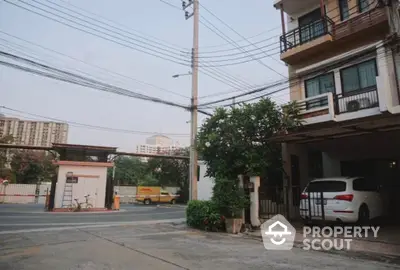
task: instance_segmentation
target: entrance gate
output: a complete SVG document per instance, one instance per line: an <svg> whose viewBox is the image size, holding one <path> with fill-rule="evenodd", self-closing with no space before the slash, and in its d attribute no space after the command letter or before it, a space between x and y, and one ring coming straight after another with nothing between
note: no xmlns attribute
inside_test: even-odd
<svg viewBox="0 0 400 270"><path fill-rule="evenodd" d="M259 190L259 215L261 219L268 219L278 214L280 214L286 217L288 216L288 195L285 188L281 186L262 186Z"/></svg>

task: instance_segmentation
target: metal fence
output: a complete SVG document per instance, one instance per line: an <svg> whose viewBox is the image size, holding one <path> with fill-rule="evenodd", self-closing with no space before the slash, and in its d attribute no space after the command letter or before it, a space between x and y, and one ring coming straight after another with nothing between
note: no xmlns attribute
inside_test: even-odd
<svg viewBox="0 0 400 270"><path fill-rule="evenodd" d="M305 192L307 193L302 193L301 197L300 206L300 210L301 216L305 218L307 220L325 220L325 206L327 203L327 199L323 197L323 192Z"/></svg>

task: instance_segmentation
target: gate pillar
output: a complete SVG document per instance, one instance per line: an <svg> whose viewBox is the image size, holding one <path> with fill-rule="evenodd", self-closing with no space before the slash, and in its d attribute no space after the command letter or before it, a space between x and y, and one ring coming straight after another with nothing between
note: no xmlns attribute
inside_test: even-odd
<svg viewBox="0 0 400 270"><path fill-rule="evenodd" d="M250 183L251 181L253 187L251 191L250 192L250 203L251 203L250 207L251 221L251 225L254 227L260 227L261 223L259 217L259 195L260 177L258 176L252 176L254 177L250 177Z"/></svg>

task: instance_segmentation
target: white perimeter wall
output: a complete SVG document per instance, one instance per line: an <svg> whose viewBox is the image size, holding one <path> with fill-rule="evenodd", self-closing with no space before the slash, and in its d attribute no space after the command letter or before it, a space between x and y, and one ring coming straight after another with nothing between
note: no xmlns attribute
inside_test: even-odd
<svg viewBox="0 0 400 270"><path fill-rule="evenodd" d="M93 206L95 208L105 208L105 197L106 187L107 167L78 166L64 165L59 165L58 177L57 181L54 206L56 208L61 208L62 206L63 196L66 179L67 172L73 172L74 175L78 176L78 184L73 184L72 195L73 199L77 198L80 203L85 201L84 195L90 194L89 201Z"/></svg>
<svg viewBox="0 0 400 270"><path fill-rule="evenodd" d="M199 179L197 189L198 187L198 200L210 200L212 196L212 191L214 184L214 179L209 177L205 177L207 168L204 162L200 161L199 164L200 168Z"/></svg>
<svg viewBox="0 0 400 270"><path fill-rule="evenodd" d="M35 196L36 184L12 184L4 185L0 184L0 203L13 203L24 204L35 203ZM39 185L39 193L38 204L45 204L45 197L47 190L50 192L51 183L44 183Z"/></svg>

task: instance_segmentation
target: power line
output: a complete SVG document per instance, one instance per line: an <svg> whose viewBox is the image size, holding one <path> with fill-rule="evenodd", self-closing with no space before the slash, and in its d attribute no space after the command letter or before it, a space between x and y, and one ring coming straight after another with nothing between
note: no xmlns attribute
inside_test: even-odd
<svg viewBox="0 0 400 270"><path fill-rule="evenodd" d="M247 41L248 39L252 39L254 38L273 31L280 28L281 27L280 25L278 26L273 28L262 32L256 35L244 38L245 39L236 40L237 43ZM211 51L203 51L202 54L214 53L219 52L224 52L228 51L237 50L237 48L230 48L228 49L223 49ZM202 48L214 48L228 46L228 45L231 46L233 45L230 43L224 43L226 44L214 45L199 47ZM279 35L274 36L270 37L269 38L254 42L254 44L259 44L271 39L272 38L279 37ZM240 47L244 47L243 48L252 46L251 44L247 44Z"/></svg>
<svg viewBox="0 0 400 270"><path fill-rule="evenodd" d="M261 92L274 87L283 85L289 83L289 85L278 89L276 89L262 95L245 100L238 101L236 102L223 105L224 107L256 100L256 99L272 95L273 94L287 90L300 83L302 83L300 79L296 77L291 79L287 81L276 82L275 84L269 85L255 89L251 91L247 95ZM323 69L318 71L311 72L302 76L302 77L307 76L317 76L325 74L333 71L331 70L343 65L343 61L327 66ZM352 56L354 57L347 58L348 54L343 56L347 64L357 63L366 56L371 55L372 48L365 52L358 55ZM210 107L210 105L220 103L226 101L235 100L240 97L246 96L246 92L245 94L238 95L223 99L202 104L199 105L199 107L206 106L211 109L216 108L219 106ZM381 54L383 55L376 54L375 60L379 60L381 58L386 58L387 56L385 52ZM295 93L302 90L297 90L295 91L290 91L290 93ZM385 46L384 44L380 46Z"/></svg>
<svg viewBox="0 0 400 270"><path fill-rule="evenodd" d="M10 54L6 52L0 51L0 55L32 66L41 68L54 73L45 72L40 70L30 68L8 62L0 61L0 65L38 75L74 84L83 86L89 88L96 89L102 91L149 101L162 104L180 108L187 110L190 110L190 106L184 105L170 101L141 94L119 87L114 86L109 84L79 75L66 71L36 62L26 58L20 57L16 55ZM211 115L211 114L202 110L197 110L201 113L207 115Z"/></svg>
<svg viewBox="0 0 400 270"><path fill-rule="evenodd" d="M260 92L275 86L280 85L281 85L279 80L278 82L274 83L270 84L272 85L267 85L266 87L262 87L248 92L247 93L251 94ZM220 102L216 102L217 103L218 103L229 100L235 99L239 96L235 96L230 98L222 99ZM296 78L292 78L286 81L289 82L294 80L295 81L297 81L298 80L297 76ZM210 103L210 102L206 103L205 102L204 106L206 106L210 105L215 103L215 102ZM349 14L350 16L355 13L358 13L358 9L353 12ZM368 5L371 6L374 4L373 2ZM286 90L286 88L282 89L281 90L281 91ZM201 106L204 104L202 104L198 105ZM354 9L352 8L353 9L348 9L350 10ZM335 7L334 9L336 9ZM241 94L240 96L242 96Z"/></svg>
<svg viewBox="0 0 400 270"><path fill-rule="evenodd" d="M52 8L52 10L55 10L61 13L71 17L93 25L107 30L111 32L122 36L125 38L133 39L128 36L121 34L98 25L99 24L94 24L88 20L82 19L76 16L45 4L39 2L35 0L31 0L37 3L48 8ZM244 83L235 77L221 71L215 71L215 73L222 75L220 81L226 83L227 81L229 85L237 85L241 86L245 85L248 86L248 83ZM86 15L68 8L64 6L60 5L48 0L45 1L52 3L52 4L65 9L76 14L80 15L100 23L117 30L122 31L131 35L132 33L127 32L111 25L94 18L86 16ZM164 50L170 53L175 53L175 52L161 47L150 44L147 42L143 42L146 44L154 47L159 50ZM76 24L81 25L81 24L75 22ZM132 40L140 41L136 39ZM93 28L88 28L93 30ZM52 12L51 14L55 15ZM64 19L64 17L60 17ZM171 57L171 55L167 55ZM43 9L40 10L44 11Z"/></svg>
<svg viewBox="0 0 400 270"><path fill-rule="evenodd" d="M44 69L50 71L54 72L56 74L46 73L53 78L57 78L61 79L65 81L69 81L85 86L92 86L97 89L107 92L110 92L145 100L181 108L188 109L188 106L165 100L141 94L119 87L113 86L109 84L98 81L79 75L59 69L30 60L26 58L20 57L16 55L0 51L0 55L26 64ZM34 73L39 74L46 74L39 70L35 70L2 61L1 63L8 66Z"/></svg>
<svg viewBox="0 0 400 270"><path fill-rule="evenodd" d="M69 124L69 125L84 128L99 130L109 131L123 133L127 133L141 135L149 135L160 134L160 132L143 131L124 129L114 128L102 126L88 124L72 121L55 118L41 115L28 112L12 108L5 106L0 106L0 108L6 110L31 116L42 119L50 120L51 121ZM167 135L177 137L188 137L189 135L190 134L176 133L162 133L163 135Z"/></svg>
<svg viewBox="0 0 400 270"><path fill-rule="evenodd" d="M73 4L68 1L62 0L58 0L60 1L67 5L74 7L76 9L80 10L97 18L100 18L108 22L118 26L121 27L128 29L131 31L139 33L141 35L137 35L138 37L151 41L151 39L153 39L163 43L168 44L163 46L168 47L171 49L179 49L185 51L189 51L190 49L181 46L161 39L157 37L148 34L137 30L115 21L110 19L106 17L83 8ZM146 36L150 38L142 37ZM51 1L47 0L45 0L49 2Z"/></svg>
<svg viewBox="0 0 400 270"><path fill-rule="evenodd" d="M30 9L14 3L4 0L6 2L10 4L35 14L64 25L77 30L106 40L120 45L161 59L185 66L189 66L191 61L167 54L162 52L155 49L149 48L140 44L136 42L128 41L126 39L120 38L117 36L113 35L100 31L95 28L87 26L78 22L74 21L59 15L31 4L25 2L21 0L17 0L27 5L33 7L44 12L73 23L91 30L105 35L112 38L105 37L101 35L61 21ZM120 42L114 39L117 39L133 45L124 44Z"/></svg>
<svg viewBox="0 0 400 270"><path fill-rule="evenodd" d="M242 38L246 38L238 32L229 25L222 20L211 11L207 8L204 5L200 4L205 10L219 21L229 28L231 30L237 34ZM261 59L255 59L255 61L256 61L269 69L275 73L276 73L281 76L285 78L287 78L286 76L278 72L267 65L261 61L259 60ZM273 60L277 61L277 60L268 55L267 56L267 57L271 57ZM282 64L279 60L278 62L281 64ZM258 47L253 44L256 48ZM251 43L250 41L247 42ZM234 44L238 45L237 43ZM231 40L232 42L232 39Z"/></svg>
<svg viewBox="0 0 400 270"><path fill-rule="evenodd" d="M182 95L173 91L157 86L153 84L142 81L126 75L112 71L102 67L89 63L77 58L68 55L33 42L27 40L8 33L4 32L0 30L0 33L2 33L6 35L33 45L47 51L49 51L62 56L70 59L98 69L103 71L106 73L113 74L119 76L123 78L129 79L137 83L149 86L158 90L166 92L185 98L189 98L188 96ZM16 43L14 43L18 46L23 47L25 47ZM5 40L4 41L12 43L14 42L12 42ZM83 74L82 70L77 72L82 72Z"/></svg>
<svg viewBox="0 0 400 270"><path fill-rule="evenodd" d="M227 72L223 70L220 68L214 68L209 65L205 64L203 64L207 62L203 61L202 60L203 65L201 66L199 71L205 75L217 81L221 82L230 86L234 88L239 89L238 86L241 87L245 86L246 87L251 87L251 84L249 83L245 80L236 75L231 75ZM168 6L173 8L182 12L182 8L181 8L170 3L165 1L160 1L163 3L167 4ZM220 75L222 74L222 77L215 76L213 73L216 73ZM227 81L226 79L225 81L224 77L228 77ZM206 71L206 69L210 70L211 72ZM203 25L203 23L200 19L200 23L202 23Z"/></svg>

